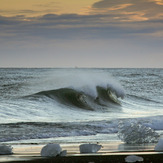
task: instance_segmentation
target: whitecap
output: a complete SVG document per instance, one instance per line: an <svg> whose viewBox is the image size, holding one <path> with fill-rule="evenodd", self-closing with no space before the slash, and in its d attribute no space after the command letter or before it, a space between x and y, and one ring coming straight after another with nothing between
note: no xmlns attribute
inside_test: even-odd
<svg viewBox="0 0 163 163"><path fill-rule="evenodd" d="M135 144L139 143L137 144L146 143L152 143L157 142L160 135L154 131L154 130L149 127L147 127L139 123L128 121L130 122L124 122L120 121L118 128L119 128L118 133L118 137L123 141L126 143L131 144Z"/></svg>

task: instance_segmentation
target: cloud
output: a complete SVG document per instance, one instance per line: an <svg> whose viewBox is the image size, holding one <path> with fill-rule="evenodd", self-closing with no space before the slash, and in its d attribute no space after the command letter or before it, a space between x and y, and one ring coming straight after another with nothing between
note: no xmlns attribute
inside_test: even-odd
<svg viewBox="0 0 163 163"><path fill-rule="evenodd" d="M155 3L159 5L163 5L163 0L153 0Z"/></svg>
<svg viewBox="0 0 163 163"><path fill-rule="evenodd" d="M93 7L96 8L107 8L114 7L118 5L126 4L129 3L127 4L131 3L131 0L123 0L125 1L119 0L113 0L115 1L109 0L102 0L100 1L99 1L93 4Z"/></svg>
<svg viewBox="0 0 163 163"><path fill-rule="evenodd" d="M80 66L84 65L88 67L95 66L106 67L109 65L112 67L116 67L116 65L123 67L128 66L130 67L138 65L144 66L149 65L147 59L150 58L155 66L161 67L162 63L160 58L162 57L163 27L162 1L156 0L113 0L115 1L107 0L102 0L95 3L89 9L86 15L76 14L53 14L51 13L41 15L34 12L40 13L42 11L30 10L23 10L18 13L18 15L12 16L0 16L0 47L1 51L0 56L0 66L5 65L9 66L11 65L28 66L31 62L31 66L35 66L37 60L37 67L48 64L51 66L72 66ZM29 16L22 14L24 13L30 13Z"/></svg>
<svg viewBox="0 0 163 163"><path fill-rule="evenodd" d="M160 58L162 57L162 37L159 36L162 35L163 20L161 19L144 21L138 21L132 22L126 21L124 22L117 19L121 16L118 12L113 14L98 14L88 15L66 14L61 15L49 14L37 17L27 17L23 16L7 17L1 16L0 19L1 26L0 31L0 43L1 55L0 66L5 66L26 67L30 66L32 67L49 66L53 67L58 66L64 67L65 66L69 67L73 66L98 67L136 67L136 65L142 66L150 66L147 60L148 56L153 61L152 64L156 67L161 67L162 63ZM134 13L130 14L130 16L134 16Z"/></svg>
<svg viewBox="0 0 163 163"><path fill-rule="evenodd" d="M114 12L118 13L120 16L121 20L126 21L141 21L155 19L161 17L162 17L163 6L162 4L163 2L158 0L122 0L113 0L115 1L109 0L102 0L98 2L97 2L92 5L93 12L101 12L102 9L104 14L105 11L105 13L114 14ZM125 20L124 18L125 16Z"/></svg>
<svg viewBox="0 0 163 163"><path fill-rule="evenodd" d="M8 39L9 37L13 37L18 40L35 38L48 39L54 39L52 40L61 39L100 39L125 38L134 38L138 33L138 36L145 34L150 36L152 32L153 33L158 33L157 31L163 31L162 27L163 23L160 19L155 20L150 20L146 21L146 20L131 22L127 20L123 22L121 18L125 19L125 14L129 15L131 18L136 17L135 19L141 18L141 14L136 16L134 12L130 13L123 13L123 15L114 13L115 14L106 14L88 15L66 14L61 15L51 14L47 14L42 16L36 17L24 17L23 15L12 17L5 17L1 16L0 19L1 26L0 33L1 39ZM157 34L156 37L159 35Z"/></svg>
<svg viewBox="0 0 163 163"><path fill-rule="evenodd" d="M129 38L140 37L140 35L153 36L158 37L158 33L162 33L163 17L162 10L163 12L163 5L159 5L163 2L160 0L122 0L102 0L93 4L88 15L70 14L63 14L59 15L55 14L47 14L39 16L28 17L23 15L19 15L11 17L0 16L0 21L1 25L0 32L0 37L9 39L8 38L13 36L18 40L36 38L49 39L87 39L100 39L125 38ZM23 10L22 12L27 12L31 13L37 11L27 10Z"/></svg>

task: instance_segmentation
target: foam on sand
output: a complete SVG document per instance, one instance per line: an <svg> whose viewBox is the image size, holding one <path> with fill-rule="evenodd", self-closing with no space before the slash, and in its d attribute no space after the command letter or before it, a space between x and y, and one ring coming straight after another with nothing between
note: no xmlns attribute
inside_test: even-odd
<svg viewBox="0 0 163 163"><path fill-rule="evenodd" d="M118 137L123 141L128 144L135 144L150 143L154 143L158 141L160 135L154 131L154 130L149 127L147 127L139 123L133 122L127 121L129 122L122 122L122 120L119 124L119 126Z"/></svg>

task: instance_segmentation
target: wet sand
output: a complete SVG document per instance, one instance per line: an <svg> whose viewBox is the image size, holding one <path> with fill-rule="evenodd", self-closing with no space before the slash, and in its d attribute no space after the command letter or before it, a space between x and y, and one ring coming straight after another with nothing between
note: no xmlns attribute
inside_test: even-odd
<svg viewBox="0 0 163 163"><path fill-rule="evenodd" d="M45 145L13 145L13 150L14 154L12 155L1 155L0 158L0 162L12 162L16 163L17 162L21 163L28 162L33 163L31 162L38 163L53 163L51 162L58 163L108 163L117 162L122 163L120 162L125 162L125 157L131 155L135 155L143 157L144 161L142 162L154 163L163 162L163 152L156 152L152 149L154 149L154 144L142 145L128 145L118 142L112 142L108 143L100 143L103 147L98 153L94 154L80 154L79 149L79 145L81 144L60 144L62 148L62 150L67 150L67 155L63 157L52 157L48 158L40 156L40 152L42 148Z"/></svg>

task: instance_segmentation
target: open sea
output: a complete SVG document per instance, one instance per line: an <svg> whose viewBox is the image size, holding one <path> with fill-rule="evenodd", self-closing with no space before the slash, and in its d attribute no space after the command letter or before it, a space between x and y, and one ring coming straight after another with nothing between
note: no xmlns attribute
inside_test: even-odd
<svg viewBox="0 0 163 163"><path fill-rule="evenodd" d="M138 123L144 126L149 127L157 132L163 132L163 69L106 69L94 68L90 69L84 68L83 69L77 68L31 68L18 68L0 68L0 142L3 143L19 144L28 143L40 143L58 142L62 143L81 142L103 142L120 140L117 135L120 122Z"/></svg>

